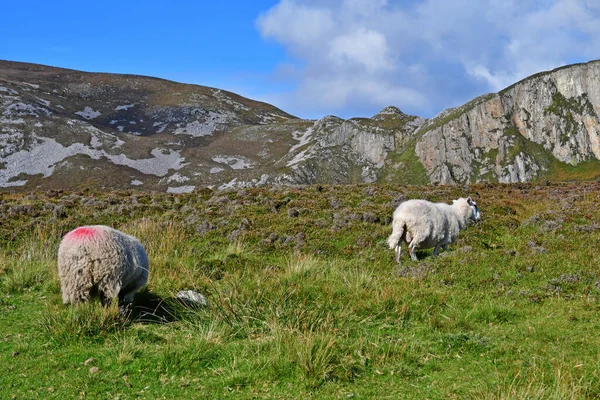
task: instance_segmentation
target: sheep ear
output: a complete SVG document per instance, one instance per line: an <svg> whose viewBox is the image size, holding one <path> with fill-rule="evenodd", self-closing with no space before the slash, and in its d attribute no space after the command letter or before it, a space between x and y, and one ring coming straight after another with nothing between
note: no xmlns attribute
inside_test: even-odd
<svg viewBox="0 0 600 400"><path fill-rule="evenodd" d="M470 204L473 202L472 198L470 196L467 198L467 202Z"/></svg>

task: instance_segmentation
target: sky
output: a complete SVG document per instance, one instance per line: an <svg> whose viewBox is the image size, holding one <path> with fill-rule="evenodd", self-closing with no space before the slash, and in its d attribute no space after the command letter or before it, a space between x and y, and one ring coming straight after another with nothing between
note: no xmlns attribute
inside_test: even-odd
<svg viewBox="0 0 600 400"><path fill-rule="evenodd" d="M297 117L315 119L332 114L344 118L373 116L386 106L396 106L406 113L429 118L447 108L461 105L482 94L498 91L532 74L568 64L600 59L600 0L302 0L170 1L106 0L99 2L29 0L0 2L0 59L35 63L93 72L126 73L152 76L227 90L253 99L267 102Z"/></svg>

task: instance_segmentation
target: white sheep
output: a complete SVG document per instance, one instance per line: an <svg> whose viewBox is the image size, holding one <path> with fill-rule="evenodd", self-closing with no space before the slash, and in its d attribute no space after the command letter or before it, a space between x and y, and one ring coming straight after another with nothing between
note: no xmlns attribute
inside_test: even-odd
<svg viewBox="0 0 600 400"><path fill-rule="evenodd" d="M140 242L133 237L110 227L101 225L79 227L66 234L60 244L58 252L58 271L61 284L62 299L64 304L73 304L88 301L93 294L98 294L103 305L108 305L116 297L123 312L133 298L134 294L147 283L149 270L149 263L147 255Z"/></svg>
<svg viewBox="0 0 600 400"><path fill-rule="evenodd" d="M410 255L413 260L417 260L416 248L428 248L435 247L432 255L437 255L442 245L446 251L449 244L455 241L461 229L465 228L469 220L478 221L482 218L479 209L474 201L470 197L454 200L452 205L444 203L434 203L424 200L409 200L401 203L393 213L392 232L388 239L389 248L396 251L396 261L400 263L401 241L407 242Z"/></svg>

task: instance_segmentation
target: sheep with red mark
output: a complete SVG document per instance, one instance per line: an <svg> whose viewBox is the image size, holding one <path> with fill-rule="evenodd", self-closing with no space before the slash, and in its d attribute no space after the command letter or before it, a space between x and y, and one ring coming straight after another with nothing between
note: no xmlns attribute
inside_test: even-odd
<svg viewBox="0 0 600 400"><path fill-rule="evenodd" d="M95 293L99 296L102 304L109 305L113 299L117 298L122 312L132 300L135 293L147 283L149 271L149 262L146 252L138 239L110 227L101 225L78 227L65 235L60 244L58 252L58 271L61 284L62 299L64 304L74 304L88 301Z"/></svg>
<svg viewBox="0 0 600 400"><path fill-rule="evenodd" d="M396 261L400 263L401 242L407 243L412 260L417 260L416 248L434 248L433 255L437 255L441 246L447 251L448 244L455 242L460 230L465 228L469 220L478 221L482 218L479 209L474 201L469 197L454 200L452 205L444 203L434 203L424 200L409 200L400 204L394 212L392 225L393 231L388 240L389 247L396 251Z"/></svg>

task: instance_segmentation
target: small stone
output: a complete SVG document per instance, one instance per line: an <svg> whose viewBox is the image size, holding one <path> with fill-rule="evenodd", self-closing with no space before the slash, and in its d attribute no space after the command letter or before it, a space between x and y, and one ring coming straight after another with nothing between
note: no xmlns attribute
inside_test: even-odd
<svg viewBox="0 0 600 400"><path fill-rule="evenodd" d="M13 351L12 353L12 357L17 357L20 353L17 351Z"/></svg>
<svg viewBox="0 0 600 400"><path fill-rule="evenodd" d="M91 357L89 358L84 362L84 366L86 366L94 362L95 362L95 358Z"/></svg>
<svg viewBox="0 0 600 400"><path fill-rule="evenodd" d="M209 303L205 296L199 293L192 290L185 290L177 293L176 298L180 299L184 303L189 306L200 307L208 307Z"/></svg>
<svg viewBox="0 0 600 400"><path fill-rule="evenodd" d="M90 373L94 374L99 372L99 368L95 366L93 368L92 366L89 370Z"/></svg>

